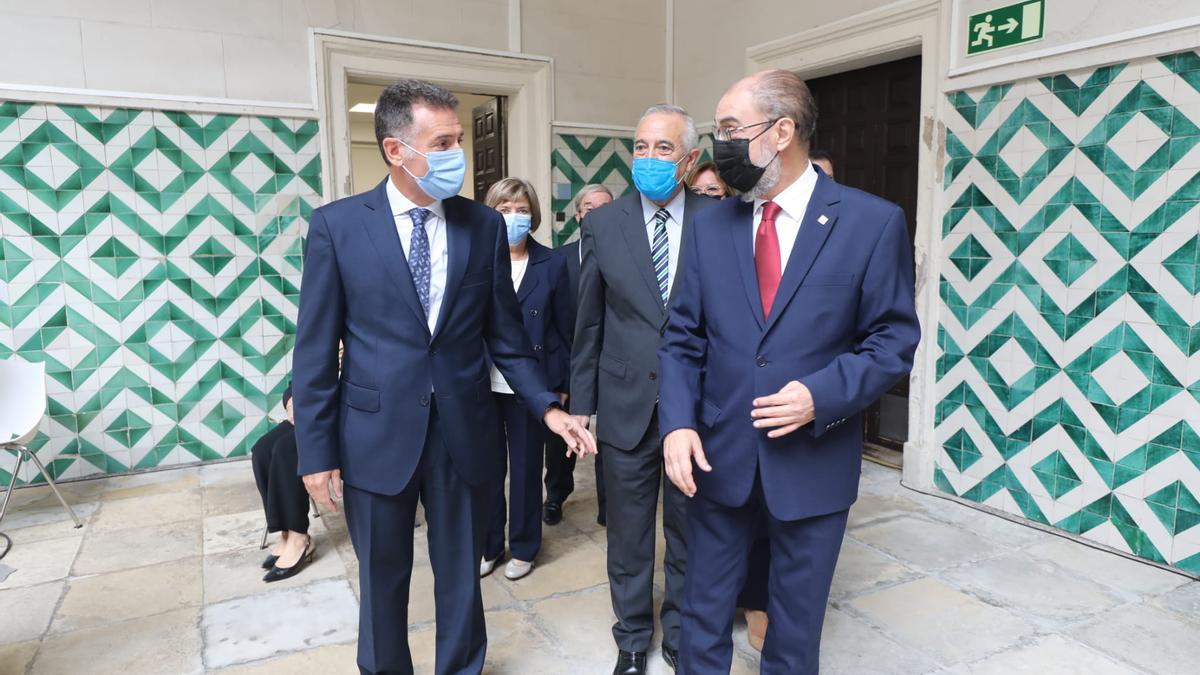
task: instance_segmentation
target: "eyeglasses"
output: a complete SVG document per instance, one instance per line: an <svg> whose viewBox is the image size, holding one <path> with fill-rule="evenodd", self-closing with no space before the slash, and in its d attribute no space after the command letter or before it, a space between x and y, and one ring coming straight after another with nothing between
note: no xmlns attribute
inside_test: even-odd
<svg viewBox="0 0 1200 675"><path fill-rule="evenodd" d="M725 196L725 191L720 185L710 185L706 187L694 186L689 188L694 194L715 197L721 197Z"/></svg>
<svg viewBox="0 0 1200 675"><path fill-rule="evenodd" d="M726 141L733 140L734 136L756 127L767 125L769 127L750 139L750 141L768 130L770 125L777 123L781 118L776 118L758 123L750 124L732 128L718 127L714 132L714 139L720 141Z"/></svg>

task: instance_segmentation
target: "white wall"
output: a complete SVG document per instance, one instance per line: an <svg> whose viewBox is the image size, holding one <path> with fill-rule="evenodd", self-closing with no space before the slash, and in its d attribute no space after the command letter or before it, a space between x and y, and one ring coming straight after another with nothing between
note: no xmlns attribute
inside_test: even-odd
<svg viewBox="0 0 1200 675"><path fill-rule="evenodd" d="M312 105L308 28L314 27L507 51L509 0L0 0L0 84L73 88ZM524 52L556 58L556 102L558 119L601 124L630 124L643 107L664 98L665 14L662 0L592 2L588 0L523 0L521 25Z"/></svg>

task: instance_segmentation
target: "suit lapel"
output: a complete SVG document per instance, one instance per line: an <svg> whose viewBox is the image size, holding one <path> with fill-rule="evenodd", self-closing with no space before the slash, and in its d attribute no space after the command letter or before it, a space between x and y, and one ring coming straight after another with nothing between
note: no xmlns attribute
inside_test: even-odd
<svg viewBox="0 0 1200 675"><path fill-rule="evenodd" d="M657 308L657 316L665 315L657 278L654 273L654 268L642 210L641 197L635 193L625 206L625 216L621 221L621 230L631 255L630 260L643 278L653 306Z"/></svg>
<svg viewBox="0 0 1200 675"><path fill-rule="evenodd" d="M384 268L395 284L401 296L428 335L428 324L419 300L387 196L386 187L387 178L377 187L366 202L367 209L364 220L366 231L381 259Z"/></svg>
<svg viewBox="0 0 1200 675"><path fill-rule="evenodd" d="M741 277L751 311L761 330L764 325L764 320L752 245L753 235L753 203L741 202L740 198L735 206L735 215L733 226L727 229L731 236L731 243L737 268Z"/></svg>
<svg viewBox="0 0 1200 675"><path fill-rule="evenodd" d="M807 274L837 221L839 212L840 191L837 184L822 173L818 173L818 181L808 205L779 287L765 331L769 331L796 291Z"/></svg>
<svg viewBox="0 0 1200 675"><path fill-rule="evenodd" d="M450 313L466 270L467 263L469 259L471 232L470 225L464 222L464 217L459 207L460 197L452 197L442 201L447 231L448 266L445 290L436 326L433 335L437 336L445 324Z"/></svg>
<svg viewBox="0 0 1200 675"><path fill-rule="evenodd" d="M535 266L543 263L550 258L551 254L550 250L534 240L530 237L527 243L527 266L520 285L517 290L518 301L523 302L539 284L539 273L535 271Z"/></svg>

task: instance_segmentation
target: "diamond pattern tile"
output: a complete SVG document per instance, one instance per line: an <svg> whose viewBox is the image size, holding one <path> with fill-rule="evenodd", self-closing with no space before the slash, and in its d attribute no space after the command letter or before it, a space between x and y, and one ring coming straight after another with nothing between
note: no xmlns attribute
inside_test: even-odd
<svg viewBox="0 0 1200 675"><path fill-rule="evenodd" d="M1194 365L1200 354L1200 234L1200 147L1195 101L1200 89L1200 52L1186 52L947 95L954 113L947 117L940 319L937 334L937 405L933 415L941 448L932 479L941 490L1080 535L1133 554L1193 571L1200 570L1200 501L1200 372Z"/></svg>
<svg viewBox="0 0 1200 675"><path fill-rule="evenodd" d="M243 455L266 428L268 415L281 416L280 397L287 383L295 325L303 234L308 216L320 200L317 123L312 120L217 115L0 101L0 236L0 356L46 361L49 378L48 415L33 445L55 476L75 477ZM7 484L13 464L8 454L0 457L0 484ZM42 480L25 468L18 480Z"/></svg>

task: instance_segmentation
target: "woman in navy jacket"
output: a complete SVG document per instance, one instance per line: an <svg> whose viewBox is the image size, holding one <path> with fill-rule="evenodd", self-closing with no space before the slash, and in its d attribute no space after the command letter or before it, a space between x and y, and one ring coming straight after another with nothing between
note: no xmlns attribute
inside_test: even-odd
<svg viewBox="0 0 1200 675"><path fill-rule="evenodd" d="M565 392L568 379L572 300L563 258L528 235L540 225L540 208L536 193L528 182L515 178L504 178L489 189L484 203L503 214L507 225L513 283L522 312L525 331L552 391ZM504 554L506 514L508 521L508 543L511 559L505 568L505 577L516 580L529 574L541 544L542 471L545 431L542 421L533 417L521 403L498 370L492 367L492 390L496 400L506 446L499 449L500 454L507 454L507 468L502 458L499 471L492 481L491 519L480 567L481 577L491 573ZM511 472L507 509L504 490L506 468Z"/></svg>

